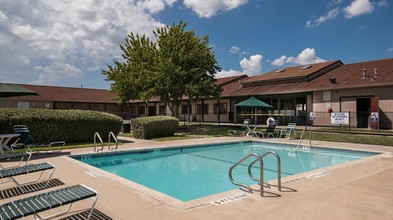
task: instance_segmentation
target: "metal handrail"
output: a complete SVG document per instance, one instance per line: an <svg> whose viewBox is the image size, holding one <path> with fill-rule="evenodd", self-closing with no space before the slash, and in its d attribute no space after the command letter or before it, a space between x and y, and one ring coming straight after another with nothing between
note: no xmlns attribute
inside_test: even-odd
<svg viewBox="0 0 393 220"><path fill-rule="evenodd" d="M300 138L297 146L296 150L297 152L300 147L301 143L301 142L303 139L304 134L307 126L306 127L305 125Z"/></svg>
<svg viewBox="0 0 393 220"><path fill-rule="evenodd" d="M228 173L229 175L230 181L235 185L241 186L247 188L250 193L253 193L252 189L246 184L241 183L237 182L233 179L232 171L233 169L244 161L253 156L257 158L255 161L259 161L260 163L260 179L262 183L263 181L263 161L261 157L256 153L253 153L249 154L239 161L232 166L230 168ZM263 184L264 183L260 184L260 195L262 198L263 194Z"/></svg>
<svg viewBox="0 0 393 220"><path fill-rule="evenodd" d="M104 144L101 137L100 136L98 132L95 132L94 137L94 152L102 151L104 147ZM97 136L98 138L101 143L101 150L96 151L96 140Z"/></svg>
<svg viewBox="0 0 393 220"><path fill-rule="evenodd" d="M262 159L267 156L267 155L272 154L276 157L277 161L277 174L278 186L278 190L281 191L281 160L279 155L274 151L269 151L260 156L261 158ZM252 175L251 170L252 166L259 160L254 160L253 162L249 164L248 169L248 173L251 179L252 179L255 181L260 182L261 186L263 184L266 184L268 188L270 188L270 184L265 181L256 178Z"/></svg>
<svg viewBox="0 0 393 220"><path fill-rule="evenodd" d="M118 146L118 142L116 137L115 136L113 132L109 132L108 137L108 149L109 151L113 150L117 150ZM112 136L116 144L116 147L112 149L110 149L111 145L111 136Z"/></svg>

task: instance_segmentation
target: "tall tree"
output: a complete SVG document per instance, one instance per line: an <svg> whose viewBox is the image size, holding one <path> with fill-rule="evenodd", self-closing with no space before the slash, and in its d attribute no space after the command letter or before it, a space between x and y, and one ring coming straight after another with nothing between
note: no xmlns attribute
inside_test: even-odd
<svg viewBox="0 0 393 220"><path fill-rule="evenodd" d="M121 104L135 99L148 99L152 94L150 82L145 76L153 73L156 54L156 45L147 37L145 35L141 36L130 33L128 36L124 45L119 45L123 53L122 56L124 62L114 61L114 66L108 64L108 70L103 70L102 74L106 75L106 80L115 82L111 84L111 91L117 94Z"/></svg>
<svg viewBox="0 0 393 220"><path fill-rule="evenodd" d="M157 40L155 44L148 38L145 35L141 37L132 33L128 37L124 46L120 46L123 53L124 62L115 61L115 66L109 65L107 70L101 72L108 77L106 79L114 81L111 87L112 91L118 94L120 101L126 101L130 99L141 99L147 101L153 96L159 96L161 100L167 104L174 116L178 116L180 105L185 95L191 98L198 97L202 97L219 96L221 91L215 83L214 74L221 69L217 64L213 50L209 45L209 37L205 35L202 39L195 35L194 31L185 31L186 23L180 22L180 24L158 28L153 32Z"/></svg>

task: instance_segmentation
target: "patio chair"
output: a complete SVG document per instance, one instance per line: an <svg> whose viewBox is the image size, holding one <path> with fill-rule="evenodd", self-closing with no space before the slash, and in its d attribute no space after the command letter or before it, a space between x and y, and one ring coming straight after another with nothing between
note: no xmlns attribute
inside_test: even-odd
<svg viewBox="0 0 393 220"><path fill-rule="evenodd" d="M285 138L287 135L289 140L292 133L294 134L294 138L296 138L296 132L295 127L296 129L296 123L289 123L287 127L288 128L282 128L279 135L280 139L283 135Z"/></svg>
<svg viewBox="0 0 393 220"><path fill-rule="evenodd" d="M39 151L39 147L43 148L45 146L46 150L47 153L49 148L52 152L61 152L64 147L65 143L64 141L50 142L38 143L31 134L27 127L24 125L15 125L13 126L15 133L16 133L20 134L18 142L13 144L13 147L20 147L21 145L27 147L30 152L33 147L35 151ZM62 146L59 150L55 150L51 147L56 145L60 145Z"/></svg>
<svg viewBox="0 0 393 220"><path fill-rule="evenodd" d="M276 131L275 132L276 125L277 127L277 122L275 121L270 123L265 131L256 131L255 133L258 137L262 136L264 139L266 134L267 135L266 138L270 137L269 136L275 137L280 133Z"/></svg>
<svg viewBox="0 0 393 220"><path fill-rule="evenodd" d="M48 219L56 217L65 214L70 211L72 204L78 201L84 200L90 198L95 198L89 212L87 219L89 220L91 217L98 199L98 192L84 185L80 184L51 191L10 202L5 203L0 205L0 217L4 220L8 220L20 218L31 215L34 215L34 219ZM65 205L70 205L67 209L50 216L41 217L38 213L62 206Z"/></svg>
<svg viewBox="0 0 393 220"><path fill-rule="evenodd" d="M52 170L48 179L45 184L41 187L34 189L34 190L46 188L48 185L52 177L55 170L55 166L52 164L48 162L43 162L45 163L33 164L25 165L23 166L0 169L0 179L7 178L8 178L17 185L17 187L21 189L23 192L27 192L27 191L23 189L23 186L39 182L42 177L44 172L48 170ZM30 174L35 173L37 172L41 172L39 178L33 181L22 183L21 183L15 179L16 176Z"/></svg>
<svg viewBox="0 0 393 220"><path fill-rule="evenodd" d="M250 131L250 127L249 127L251 123L251 119L245 119L242 126L239 130L227 130L228 134L244 136L245 135Z"/></svg>

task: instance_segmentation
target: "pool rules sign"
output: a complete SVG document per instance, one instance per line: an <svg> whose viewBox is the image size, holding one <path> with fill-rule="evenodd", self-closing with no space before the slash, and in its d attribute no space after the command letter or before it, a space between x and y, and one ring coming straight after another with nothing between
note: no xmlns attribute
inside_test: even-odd
<svg viewBox="0 0 393 220"><path fill-rule="evenodd" d="M349 113L347 112L334 112L332 113L331 114L331 123L334 124L349 124Z"/></svg>

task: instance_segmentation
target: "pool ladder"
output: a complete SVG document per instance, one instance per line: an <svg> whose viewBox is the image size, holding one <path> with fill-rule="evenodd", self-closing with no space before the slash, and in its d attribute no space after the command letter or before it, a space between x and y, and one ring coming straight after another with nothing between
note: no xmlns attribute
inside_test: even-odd
<svg viewBox="0 0 393 220"><path fill-rule="evenodd" d="M301 143L304 138L304 135L307 129L307 126L304 126L302 133L297 145L296 150L297 152L301 146L304 150L305 149L308 147L304 145L302 147ZM310 144L309 148L311 148L311 126L310 128L309 135L310 133L309 142L309 146Z"/></svg>
<svg viewBox="0 0 393 220"><path fill-rule="evenodd" d="M103 151L104 147L104 143L101 137L98 132L95 132L94 137L94 152L98 152ZM118 146L118 141L116 137L113 132L109 132L108 137L108 151L110 151L117 150ZM101 145L101 149L96 149L97 138L100 141ZM115 147L111 149L111 138L113 138L116 145Z"/></svg>
<svg viewBox="0 0 393 220"><path fill-rule="evenodd" d="M229 168L229 173L228 171L230 181L235 185L237 185L246 188L252 195L253 191L249 185L242 183L236 182L233 177L232 170L246 160L251 157L256 157L256 159L248 165L248 174L251 179L259 183L260 187L260 196L263 197L264 191L264 185L266 185L266 187L270 188L270 184L265 181L264 180L264 165L263 158L270 154L274 155L276 157L277 161L277 172L278 190L281 191L281 161L280 157L276 152L272 151L269 151L262 155L255 153L253 153L249 154ZM251 171L252 166L259 161L260 166L259 169L259 179L253 176L252 172Z"/></svg>

